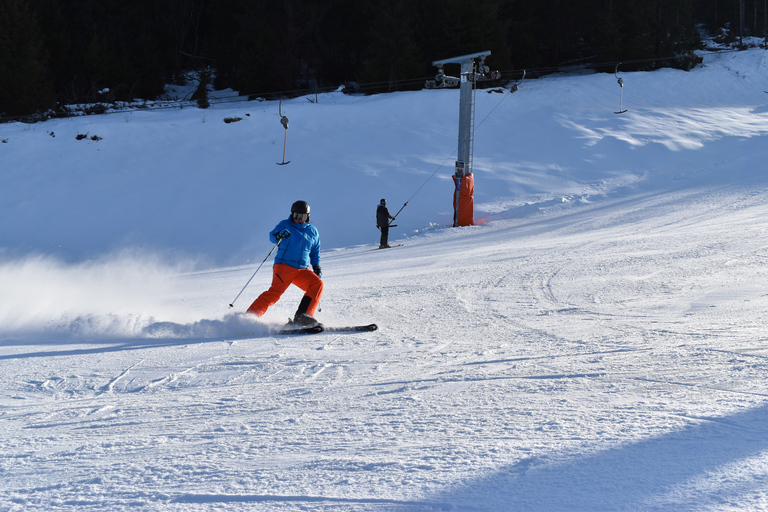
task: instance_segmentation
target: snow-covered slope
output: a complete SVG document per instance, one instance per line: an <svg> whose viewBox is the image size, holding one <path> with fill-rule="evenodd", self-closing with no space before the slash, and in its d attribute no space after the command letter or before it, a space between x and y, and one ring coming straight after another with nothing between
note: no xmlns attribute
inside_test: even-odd
<svg viewBox="0 0 768 512"><path fill-rule="evenodd" d="M451 181L458 108L457 91L427 91L358 98L336 94L282 103L290 122L285 166L281 166L283 135L275 102L224 104L205 110L124 113L27 125L0 125L2 161L0 303L0 509L164 510L765 510L768 506L766 428L768 207L765 170L768 123L768 62L762 49L708 56L700 69L623 74L625 114L617 115L620 89L612 75L558 76L524 82L517 93L478 92L475 146L476 227L451 228ZM318 319L330 325L377 321L379 332L286 337L269 333L295 310L301 295L294 288L258 324L241 313L271 280L267 263L231 310L227 307L271 248L266 235L296 199L307 199L323 239L324 294ZM396 210L407 202L391 235L404 246L378 252L374 213L381 196Z"/></svg>

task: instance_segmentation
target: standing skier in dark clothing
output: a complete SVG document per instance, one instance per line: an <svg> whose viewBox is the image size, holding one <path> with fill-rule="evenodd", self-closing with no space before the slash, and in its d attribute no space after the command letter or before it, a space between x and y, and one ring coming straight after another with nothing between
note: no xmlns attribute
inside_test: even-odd
<svg viewBox="0 0 768 512"><path fill-rule="evenodd" d="M380 245L380 249L392 247L388 243L389 221L395 219L395 217L391 216L386 206L386 199L381 199L380 203L377 209L376 217L377 221L377 228L379 228L381 232Z"/></svg>

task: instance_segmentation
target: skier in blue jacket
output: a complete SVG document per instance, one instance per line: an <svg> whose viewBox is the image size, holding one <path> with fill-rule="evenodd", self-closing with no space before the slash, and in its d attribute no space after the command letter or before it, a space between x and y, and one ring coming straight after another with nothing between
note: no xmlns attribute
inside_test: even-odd
<svg viewBox="0 0 768 512"><path fill-rule="evenodd" d="M290 285L294 284L305 292L292 322L302 326L312 326L318 323L314 317L323 289L323 284L320 263L320 240L318 230L309 222L310 206L304 201L296 201L291 208L291 216L278 224L269 234L271 242L278 244L278 251L273 268L273 278L271 286L252 303L247 312L261 317L271 305L275 304Z"/></svg>

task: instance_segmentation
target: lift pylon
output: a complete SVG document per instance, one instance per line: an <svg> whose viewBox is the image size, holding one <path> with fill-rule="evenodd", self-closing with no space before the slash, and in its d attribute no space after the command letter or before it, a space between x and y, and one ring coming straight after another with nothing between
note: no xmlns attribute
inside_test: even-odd
<svg viewBox="0 0 768 512"><path fill-rule="evenodd" d="M455 186L454 197L454 227L474 225L473 201L474 185L472 171L472 161L474 122L474 116L473 91L477 81L498 79L500 75L498 71L491 71L485 64L485 58L490 55L491 51L487 51L436 61L431 63L439 69L434 81L427 82L427 88L440 88L460 85L459 131L457 159L455 163L455 170L453 178ZM461 64L460 77L447 76L443 71L443 66L449 64Z"/></svg>

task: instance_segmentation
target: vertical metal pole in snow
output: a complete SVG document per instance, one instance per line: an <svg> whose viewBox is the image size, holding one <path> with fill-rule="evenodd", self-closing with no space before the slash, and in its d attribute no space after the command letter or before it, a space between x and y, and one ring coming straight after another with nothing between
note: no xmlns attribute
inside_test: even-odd
<svg viewBox="0 0 768 512"><path fill-rule="evenodd" d="M459 134L456 171L462 177L471 173L472 171L470 163L471 159L472 118L472 95L474 80L474 58L461 63L460 86Z"/></svg>
<svg viewBox="0 0 768 512"><path fill-rule="evenodd" d="M475 59L483 59L492 53L488 51L433 62L441 71L444 64L461 64L460 86L459 127L457 159L455 163L455 170L454 179L455 183L454 200L454 227L460 225L459 216L461 188L462 178L472 175L472 156L473 120L473 92L475 83L478 77L475 68ZM470 219L473 212L464 212Z"/></svg>

